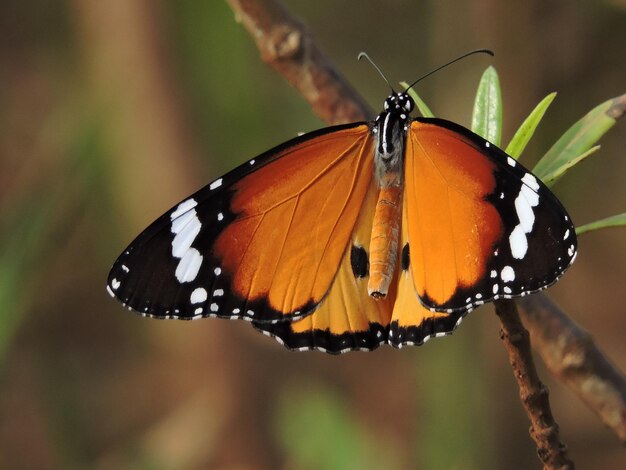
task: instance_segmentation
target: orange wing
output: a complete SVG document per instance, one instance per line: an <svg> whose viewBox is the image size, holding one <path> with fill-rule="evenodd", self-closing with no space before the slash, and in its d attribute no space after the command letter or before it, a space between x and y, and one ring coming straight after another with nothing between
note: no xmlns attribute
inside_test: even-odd
<svg viewBox="0 0 626 470"><path fill-rule="evenodd" d="M400 259L398 263L397 296L394 304L392 317L388 332L388 344L399 348L405 345L421 345L432 337L443 336L452 332L469 310L463 310L452 312L434 312L424 307L420 301L415 285L413 271L411 267L413 245L409 243L409 234L407 192L405 192L402 215L402 226Z"/></svg>
<svg viewBox="0 0 626 470"><path fill-rule="evenodd" d="M451 333L465 315L466 310L449 313L430 311L421 304L414 285L412 273L410 269L406 193L402 209L401 249L398 260L395 264L397 268L387 296L375 299L368 294L369 274L367 260L372 248L370 244L374 215L379 190L373 181L350 241L344 253L340 268L328 294L313 314L294 322L287 321L274 324L266 323L253 325L265 334L275 337L280 343L293 350L304 350L315 349L334 354L355 350L373 350L381 344L387 343L398 348L404 345L421 345L429 339Z"/></svg>
<svg viewBox="0 0 626 470"><path fill-rule="evenodd" d="M190 319L204 316L241 317L263 322L298 318L309 314L327 294L340 265L372 179L373 140L368 124L359 123L328 128L297 138L263 154L208 185L169 211L144 231L116 261L109 277L109 291L132 309L153 317Z"/></svg>
<svg viewBox="0 0 626 470"><path fill-rule="evenodd" d="M494 299L522 295L544 288L556 281L575 257L576 244L573 225L561 203L539 179L497 147L459 125L439 119L420 118L411 122L406 142L405 177L408 216L407 221L411 268L414 284L422 302L429 308L440 311L462 311Z"/></svg>
<svg viewBox="0 0 626 470"><path fill-rule="evenodd" d="M386 298L376 300L368 294L369 265L368 258L374 213L378 196L378 189L372 180L359 217L350 238L350 242L344 250L339 270L328 293L314 313L300 320L275 323L254 323L254 326L265 334L272 336L290 349L301 350L315 349L334 354L345 352L351 350L371 350L387 340L387 330L390 320L396 293L393 286Z"/></svg>

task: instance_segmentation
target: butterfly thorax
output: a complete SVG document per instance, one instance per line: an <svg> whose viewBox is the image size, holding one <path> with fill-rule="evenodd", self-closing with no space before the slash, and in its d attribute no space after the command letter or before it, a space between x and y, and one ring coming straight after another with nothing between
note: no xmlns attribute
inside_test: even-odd
<svg viewBox="0 0 626 470"><path fill-rule="evenodd" d="M406 93L393 93L384 101L384 110L376 119L373 131L376 137L375 172L379 193L372 228L370 244L370 278L368 284L368 293L375 298L385 297L392 281L398 256L398 252L402 206L404 149L410 114L414 106L413 100Z"/></svg>
<svg viewBox="0 0 626 470"><path fill-rule="evenodd" d="M391 173L399 173L401 179L405 142L410 113L414 107L414 101L405 93L394 93L384 101L384 111L379 114L374 123L373 132L376 138L376 147L375 158L376 176L379 186L382 187L386 180L385 175Z"/></svg>

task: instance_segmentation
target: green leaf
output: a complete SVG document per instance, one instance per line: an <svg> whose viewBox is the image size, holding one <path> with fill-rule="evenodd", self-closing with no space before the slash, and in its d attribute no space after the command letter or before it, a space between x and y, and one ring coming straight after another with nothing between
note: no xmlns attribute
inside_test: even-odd
<svg viewBox="0 0 626 470"><path fill-rule="evenodd" d="M542 181L549 187L553 185L560 177L564 175L567 170L586 158L591 155L598 151L602 147L599 145L593 147L583 154L573 158L566 162L561 166L557 168L550 173L542 177Z"/></svg>
<svg viewBox="0 0 626 470"><path fill-rule="evenodd" d="M535 166L533 173L544 181L547 175L552 174L572 160L580 159L579 157L589 151L604 134L614 125L616 121L626 110L626 94L621 96L608 100L593 109L589 112L566 131Z"/></svg>
<svg viewBox="0 0 626 470"><path fill-rule="evenodd" d="M556 96L556 91L548 95L538 104L524 121L516 132L505 150L506 153L517 160L532 137L538 125L541 121L548 108Z"/></svg>
<svg viewBox="0 0 626 470"><path fill-rule="evenodd" d="M626 226L626 213L622 213L617 215L616 215L599 220L595 222L590 223L577 227L576 230L577 235L587 232L601 229L606 228Z"/></svg>
<svg viewBox="0 0 626 470"><path fill-rule="evenodd" d="M408 93L415 103L420 113L424 117L434 117L434 115L430 109L417 93L416 93L414 89L409 89ZM400 84L405 90L408 88L409 84L403 80Z"/></svg>
<svg viewBox="0 0 626 470"><path fill-rule="evenodd" d="M478 88L475 100L472 118L472 123L471 127L473 131L487 140L499 146L501 139L502 115L502 104L501 93L498 75L494 67L489 66L482 75Z"/></svg>

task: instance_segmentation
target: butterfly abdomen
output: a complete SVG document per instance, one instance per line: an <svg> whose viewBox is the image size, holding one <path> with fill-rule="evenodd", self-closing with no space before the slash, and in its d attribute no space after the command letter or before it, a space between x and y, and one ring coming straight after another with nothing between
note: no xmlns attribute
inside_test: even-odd
<svg viewBox="0 0 626 470"><path fill-rule="evenodd" d="M375 298L386 297L395 271L396 261L398 257L398 248L400 232L403 187L398 178L395 183L381 188L377 202L372 227L370 246L370 276L368 284L368 294Z"/></svg>

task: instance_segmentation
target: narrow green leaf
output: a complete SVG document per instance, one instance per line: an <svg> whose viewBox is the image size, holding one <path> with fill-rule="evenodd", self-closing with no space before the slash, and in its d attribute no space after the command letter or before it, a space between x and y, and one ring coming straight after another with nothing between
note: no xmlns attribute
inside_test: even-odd
<svg viewBox="0 0 626 470"><path fill-rule="evenodd" d="M615 123L617 119L623 115L626 110L626 94L606 101L593 109L568 129L548 151L537 164L533 170L534 174L544 180L547 175L551 174L571 160L575 159L589 151L596 143Z"/></svg>
<svg viewBox="0 0 626 470"><path fill-rule="evenodd" d="M593 147L583 154L573 158L569 160L559 167L550 173L542 177L542 181L548 186L552 186L557 181L564 175L566 171L575 165L589 156L597 152L602 146L598 145Z"/></svg>
<svg viewBox="0 0 626 470"><path fill-rule="evenodd" d="M416 93L414 89L409 89L408 93L415 103L420 113L424 117L434 117L434 115L430 109L417 93ZM409 85L407 82L403 81L399 84L406 90Z"/></svg>
<svg viewBox="0 0 626 470"><path fill-rule="evenodd" d="M626 226L626 213L623 213L612 216L590 223L577 227L576 230L577 235L587 232L601 229L606 228Z"/></svg>
<svg viewBox="0 0 626 470"><path fill-rule="evenodd" d="M502 115L502 102L501 93L498 75L494 67L489 66L482 75L478 88L475 100L472 118L472 130L487 140L499 146L501 139Z"/></svg>
<svg viewBox="0 0 626 470"><path fill-rule="evenodd" d="M546 96L533 110L521 125L507 146L505 152L515 159L518 159L521 154L532 137L538 125L541 121L548 108L556 96L556 91Z"/></svg>

